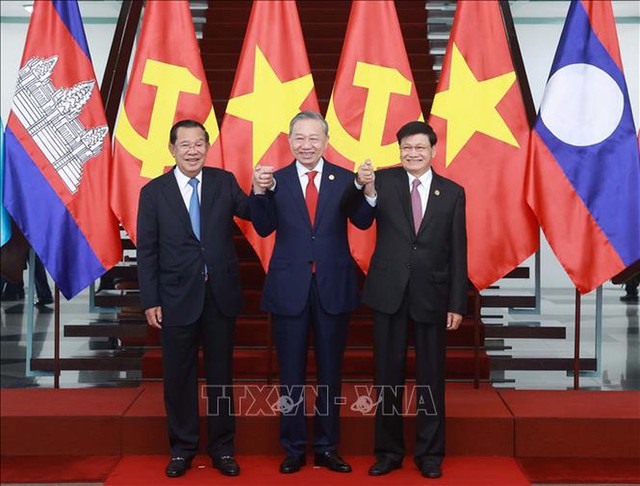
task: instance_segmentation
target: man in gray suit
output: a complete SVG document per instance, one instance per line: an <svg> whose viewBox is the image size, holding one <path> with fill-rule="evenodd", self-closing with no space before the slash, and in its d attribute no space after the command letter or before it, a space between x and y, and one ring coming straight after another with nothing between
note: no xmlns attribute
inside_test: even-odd
<svg viewBox="0 0 640 486"><path fill-rule="evenodd" d="M430 166L434 156L437 138L430 126L418 121L407 123L397 133L402 167L389 168L375 172L368 161L359 168L357 180L371 206L370 223L375 219L377 226L377 239L364 289L363 302L374 310L375 382L381 402L376 412L375 431L375 451L377 462L368 470L371 476L380 476L400 467L405 454L401 412L406 358L408 322L413 321L416 354L417 430L415 461L424 477L440 478L444 447L445 330L457 330L465 313L467 296L467 247L465 213L465 195L462 187L434 172Z"/></svg>

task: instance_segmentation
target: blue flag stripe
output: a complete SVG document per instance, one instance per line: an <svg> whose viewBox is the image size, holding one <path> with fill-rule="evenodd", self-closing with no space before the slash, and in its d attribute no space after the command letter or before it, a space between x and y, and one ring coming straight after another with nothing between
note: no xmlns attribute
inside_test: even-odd
<svg viewBox="0 0 640 486"><path fill-rule="evenodd" d="M3 246L11 237L11 221L4 205L4 155L5 151L4 146L4 131L2 121L0 118L0 246Z"/></svg>
<svg viewBox="0 0 640 486"><path fill-rule="evenodd" d="M6 135L7 158L5 168L5 178L6 186L11 189L11 193L6 193L7 208L12 215L22 215L16 221L40 258L67 299L71 298L103 274L105 270L70 213L13 133L7 126ZM39 205L29 204L35 194L38 195Z"/></svg>
<svg viewBox="0 0 640 486"><path fill-rule="evenodd" d="M91 60L90 52L88 46L78 5L76 0L52 0L52 3L60 18L67 27L69 31L76 41L76 42L86 55L89 60Z"/></svg>
<svg viewBox="0 0 640 486"><path fill-rule="evenodd" d="M581 147L570 145L555 137L545 125L541 117L537 119L535 129L552 152L571 184L625 264L630 266L638 257L638 242L640 238L640 163L628 90L623 74L593 31L587 14L580 1L572 3L549 77L565 66L578 63L593 65L606 72L616 83L624 97L624 109L618 126L607 139L597 144ZM628 224L635 221L635 225Z"/></svg>

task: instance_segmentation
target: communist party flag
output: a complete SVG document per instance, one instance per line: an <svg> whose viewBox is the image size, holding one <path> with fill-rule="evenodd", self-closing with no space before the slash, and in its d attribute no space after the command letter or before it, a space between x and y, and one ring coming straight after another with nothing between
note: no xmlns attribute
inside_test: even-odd
<svg viewBox="0 0 640 486"><path fill-rule="evenodd" d="M376 169L399 164L399 150L395 137L396 131L409 121L422 119L421 109L393 0L369 2L356 0L352 4L345 40L333 90L326 116L330 132L330 144L326 159L354 171L365 159L370 159ZM375 228L363 231L349 225L349 235L352 254L361 268L366 272L375 246Z"/></svg>
<svg viewBox="0 0 640 486"><path fill-rule="evenodd" d="M255 1L253 5L230 97L222 124L221 133L224 168L234 173L241 187L248 191L251 187L253 167L258 163L279 169L293 161L288 141L289 122L299 112L305 110L319 110L295 1ZM251 223L237 219L236 222L252 245L266 271L276 237L261 238L254 230Z"/></svg>
<svg viewBox="0 0 640 486"><path fill-rule="evenodd" d="M466 190L469 277L477 289L484 289L506 274L537 250L539 243L539 231L535 217L525 200L525 180L530 130L520 85L517 79L498 1L458 1L450 38L429 121L439 137L433 166L436 172L461 184Z"/></svg>
<svg viewBox="0 0 640 486"><path fill-rule="evenodd" d="M587 293L640 259L640 159L630 100L619 49L615 20L611 1L581 1L571 2L533 131L527 197L555 254L580 293Z"/></svg>
<svg viewBox="0 0 640 486"><path fill-rule="evenodd" d="M114 211L134 243L136 242L136 223L140 190L149 180L161 175L176 164L168 149L170 129L174 123L182 119L192 119L203 123L209 133L212 146L205 165L219 166L221 157L220 145L218 139L219 132L201 59L189 6L188 0L147 0L135 56L126 94L115 131L114 162L111 203Z"/></svg>

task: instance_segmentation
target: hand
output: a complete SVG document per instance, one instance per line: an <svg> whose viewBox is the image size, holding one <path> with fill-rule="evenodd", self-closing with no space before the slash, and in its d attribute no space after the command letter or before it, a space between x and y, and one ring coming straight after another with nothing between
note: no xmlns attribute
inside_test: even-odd
<svg viewBox="0 0 640 486"><path fill-rule="evenodd" d="M145 314L148 325L155 328L160 329L162 328L162 310L161 306L153 307L145 310Z"/></svg>
<svg viewBox="0 0 640 486"><path fill-rule="evenodd" d="M255 194L263 194L274 185L274 180L273 176L274 168L270 166L262 166L258 164L255 167L253 173L253 190Z"/></svg>
<svg viewBox="0 0 640 486"><path fill-rule="evenodd" d="M356 180L359 186L366 186L369 184L373 184L375 180L375 175L373 166L369 158L359 166L356 175Z"/></svg>
<svg viewBox="0 0 640 486"><path fill-rule="evenodd" d="M455 313L451 312L447 312L447 320L446 329L449 330L457 330L462 321L463 316L460 314Z"/></svg>

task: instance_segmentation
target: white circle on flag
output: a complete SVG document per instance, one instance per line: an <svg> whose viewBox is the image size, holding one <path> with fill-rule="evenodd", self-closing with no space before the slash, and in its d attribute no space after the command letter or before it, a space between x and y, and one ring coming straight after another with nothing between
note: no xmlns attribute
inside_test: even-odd
<svg viewBox="0 0 640 486"><path fill-rule="evenodd" d="M618 85L612 77L602 69L589 64L576 63L561 68L552 75L548 82L540 108L540 115L547 128L558 138L564 142L576 146L587 146L597 144L608 138L614 131L620 122L624 108L624 97Z"/></svg>

